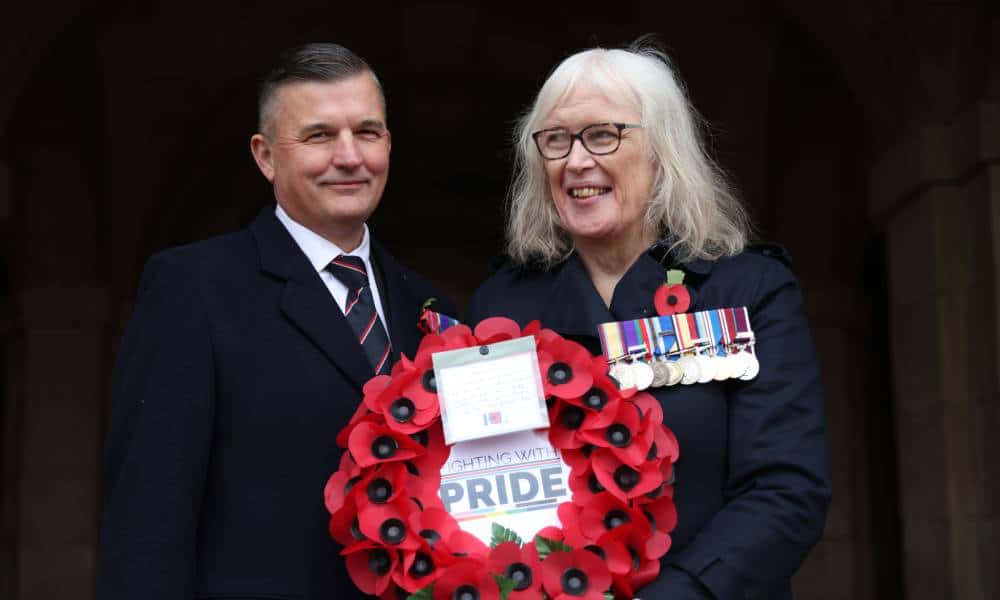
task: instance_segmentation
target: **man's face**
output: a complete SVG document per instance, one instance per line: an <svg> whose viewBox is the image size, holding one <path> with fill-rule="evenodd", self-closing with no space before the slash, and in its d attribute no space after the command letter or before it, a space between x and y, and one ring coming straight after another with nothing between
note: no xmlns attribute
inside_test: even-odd
<svg viewBox="0 0 1000 600"><path fill-rule="evenodd" d="M361 240L362 226L378 205L386 183L389 163L390 143L381 96L372 77L365 73L335 82L296 82L283 85L278 89L265 133L254 135L251 146L257 163L266 178L273 183L277 202L294 220L332 241L346 251L352 250Z"/></svg>

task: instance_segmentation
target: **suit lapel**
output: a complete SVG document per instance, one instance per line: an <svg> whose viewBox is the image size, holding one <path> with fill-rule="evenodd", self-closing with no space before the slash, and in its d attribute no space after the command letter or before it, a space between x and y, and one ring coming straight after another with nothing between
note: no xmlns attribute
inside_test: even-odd
<svg viewBox="0 0 1000 600"><path fill-rule="evenodd" d="M322 351L359 391L374 374L349 325L324 284L294 240L274 214L274 208L265 208L250 227L258 246L262 272L286 281L280 302L280 309L287 319L291 322Z"/></svg>
<svg viewBox="0 0 1000 600"><path fill-rule="evenodd" d="M392 361L397 360L401 352L413 357L419 343L420 335L417 323L421 306L426 299L415 296L406 273L386 250L373 239L371 243L371 251L375 268L379 273L378 282L388 325L390 338L392 345Z"/></svg>

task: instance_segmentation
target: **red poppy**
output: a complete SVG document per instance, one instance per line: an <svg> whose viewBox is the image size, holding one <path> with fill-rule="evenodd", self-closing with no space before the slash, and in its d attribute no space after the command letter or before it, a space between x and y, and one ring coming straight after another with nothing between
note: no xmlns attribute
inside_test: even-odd
<svg viewBox="0 0 1000 600"><path fill-rule="evenodd" d="M491 317L480 322L474 329L474 334L481 344L489 344L521 337L521 331L519 325L511 319L503 317Z"/></svg>
<svg viewBox="0 0 1000 600"><path fill-rule="evenodd" d="M660 561L656 559L640 560L636 559L628 573L620 575L616 574L613 575L614 587L622 598L636 598L639 590L653 581L658 577L660 570Z"/></svg>
<svg viewBox="0 0 1000 600"><path fill-rule="evenodd" d="M542 584L541 564L535 544L529 543L520 546L513 542L505 542L498 545L489 552L489 567L492 572L508 578L515 582L514 590L506 597L510 600L534 600L540 597Z"/></svg>
<svg viewBox="0 0 1000 600"><path fill-rule="evenodd" d="M647 460L642 462L636 467L624 464L616 454L607 448L597 448L593 453L591 461L596 478L607 491L624 501L642 496L654 490L662 484L663 480L659 461Z"/></svg>
<svg viewBox="0 0 1000 600"><path fill-rule="evenodd" d="M440 335L445 345L441 350L474 347L480 345L472 331L467 325L462 324L450 328L441 333Z"/></svg>
<svg viewBox="0 0 1000 600"><path fill-rule="evenodd" d="M669 551L672 541L669 533L676 527L677 521L676 506L671 496L663 496L657 500L641 507L643 514L648 520L652 527L652 533L646 540L644 548L644 554L649 557L658 559Z"/></svg>
<svg viewBox="0 0 1000 600"><path fill-rule="evenodd" d="M364 535L361 531L357 517L358 511L354 496L349 494L343 504L338 510L332 513L328 525L328 531L332 538L342 545L347 546L365 539Z"/></svg>
<svg viewBox="0 0 1000 600"><path fill-rule="evenodd" d="M330 476L324 489L324 503L329 513L333 514L341 508L347 495L348 487L348 482L351 478L347 471L340 469Z"/></svg>
<svg viewBox="0 0 1000 600"><path fill-rule="evenodd" d="M450 566L446 573L436 581L433 591L433 600L451 600L455 598L473 597L479 600L499 600L499 589L495 579L487 571L484 562L471 558L464 558Z"/></svg>
<svg viewBox="0 0 1000 600"><path fill-rule="evenodd" d="M589 459L585 467L572 469L569 478L568 483L572 493L572 502L581 506L590 502L595 495L605 491L604 484L597 478Z"/></svg>
<svg viewBox="0 0 1000 600"><path fill-rule="evenodd" d="M585 546L584 549L592 552L605 561L612 575L628 573L632 568L632 559L628 549L619 537L612 535L613 532L608 532L602 536L592 544Z"/></svg>
<svg viewBox="0 0 1000 600"><path fill-rule="evenodd" d="M603 596L612 583L612 577L605 562L592 552L582 549L570 551L552 552L542 563L542 576L544 589L552 600L603 600Z"/></svg>
<svg viewBox="0 0 1000 600"><path fill-rule="evenodd" d="M608 407L614 408L618 400L623 397L623 393L606 374L600 371L600 367L604 365L603 360L598 363L592 362L589 369L593 379L593 386L579 396L565 399L566 401L589 410L596 414L604 413Z"/></svg>
<svg viewBox="0 0 1000 600"><path fill-rule="evenodd" d="M572 471L582 470L590 468L590 457L595 447L591 444L587 444L577 449L560 449L561 458Z"/></svg>
<svg viewBox="0 0 1000 600"><path fill-rule="evenodd" d="M585 409L575 404L555 400L549 408L549 419L550 425L548 433L550 443L556 448L568 450L582 447L587 442L577 434L588 415Z"/></svg>
<svg viewBox="0 0 1000 600"><path fill-rule="evenodd" d="M403 552L401 569L395 571L393 577L395 582L402 588L411 593L415 592L431 584L444 574L445 568L456 562L456 558L449 554L434 549L425 540L421 540L421 546L415 550Z"/></svg>
<svg viewBox="0 0 1000 600"><path fill-rule="evenodd" d="M441 542L443 549L458 557L472 557L485 560L489 552L489 547L485 544L476 536L466 531L457 529Z"/></svg>
<svg viewBox="0 0 1000 600"><path fill-rule="evenodd" d="M642 513L608 492L595 495L592 500L580 508L579 515L579 526L582 536L589 540L597 540L606 532L627 524L634 524L648 531L650 527L647 518ZM562 512L558 513L562 518Z"/></svg>
<svg viewBox="0 0 1000 600"><path fill-rule="evenodd" d="M649 425L649 421L641 418L639 409L630 399L621 402L612 423L605 428L584 430L578 434L587 442L596 446L610 448L623 463L636 467L645 461L653 441L653 433Z"/></svg>
<svg viewBox="0 0 1000 600"><path fill-rule="evenodd" d="M440 539L448 539L459 527L457 521L443 509L433 508L426 508L424 511L410 513L409 522L411 530L421 537L430 547L434 548Z"/></svg>
<svg viewBox="0 0 1000 600"><path fill-rule="evenodd" d="M412 532L408 524L410 513L418 509L406 498L401 498L393 502L385 504L358 503L358 520L360 530L369 540L373 540L393 549L414 550L420 546L419 537L416 533Z"/></svg>
<svg viewBox="0 0 1000 600"><path fill-rule="evenodd" d="M539 367L542 375L544 394L564 399L578 397L588 390L593 384L593 376L590 370L592 362L590 353L580 344L560 338L544 345L544 349L539 349L538 354Z"/></svg>
<svg viewBox="0 0 1000 600"><path fill-rule="evenodd" d="M616 528L606 534L606 540L616 540L624 544L631 561L629 573L625 575L613 574L616 590L624 597L633 598L639 589L654 580L659 573L660 565L659 556L654 557L646 553L646 544L649 534L648 529L633 523Z"/></svg>
<svg viewBox="0 0 1000 600"><path fill-rule="evenodd" d="M656 291L654 295L654 305L659 315L664 316L668 316L685 312L690 308L691 298L688 289L682 284L663 284Z"/></svg>
<svg viewBox="0 0 1000 600"><path fill-rule="evenodd" d="M397 553L382 547L370 541L366 540L347 547L340 553L346 557L346 564L348 572L352 580L361 592L371 595L380 595L384 593L392 581L392 574L398 563Z"/></svg>
<svg viewBox="0 0 1000 600"><path fill-rule="evenodd" d="M369 504L386 504L397 501L408 490L408 481L411 477L408 473L403 463L382 463L374 469L369 469L362 478L355 483L350 489L351 494L355 496L355 501L359 509Z"/></svg>
<svg viewBox="0 0 1000 600"><path fill-rule="evenodd" d="M573 501L561 503L557 508L557 515L562 526L562 537L557 541L562 541L572 547L582 547L593 542L597 536L587 538L580 524L582 511L582 505Z"/></svg>
<svg viewBox="0 0 1000 600"><path fill-rule="evenodd" d="M366 467L384 462L399 461L404 461L426 454L426 449L408 436L384 426L371 422L361 422L354 427L348 438L348 448L357 464L361 467Z"/></svg>

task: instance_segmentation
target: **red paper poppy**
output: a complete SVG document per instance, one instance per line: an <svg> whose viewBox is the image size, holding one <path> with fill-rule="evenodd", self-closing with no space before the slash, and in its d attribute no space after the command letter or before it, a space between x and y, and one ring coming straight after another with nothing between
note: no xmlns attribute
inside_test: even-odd
<svg viewBox="0 0 1000 600"><path fill-rule="evenodd" d="M628 573L632 568L632 559L628 549L618 536L612 535L612 532L608 532L593 543L583 548L594 553L606 563L610 572L614 575L619 575Z"/></svg>
<svg viewBox="0 0 1000 600"><path fill-rule="evenodd" d="M375 504L358 502L358 521L361 532L370 540L376 541L387 547L403 550L414 550L420 546L419 536L411 530L408 524L410 513L417 509L408 499L403 498L387 504Z"/></svg>
<svg viewBox="0 0 1000 600"><path fill-rule="evenodd" d="M370 504L386 504L396 502L407 492L410 477L403 463L381 463L377 468L370 470L350 488L350 493L355 496L355 501L359 509Z"/></svg>
<svg viewBox="0 0 1000 600"><path fill-rule="evenodd" d="M453 564L436 582L433 591L433 600L451 600L468 596L480 600L499 600L500 595L498 586L494 578L489 574L483 561L470 558L465 558Z"/></svg>
<svg viewBox="0 0 1000 600"><path fill-rule="evenodd" d="M585 468L576 469L572 469L568 481L569 486L572 492L572 503L582 506L592 501L594 497L605 490L604 484L598 479L589 460Z"/></svg>
<svg viewBox="0 0 1000 600"><path fill-rule="evenodd" d="M632 598L636 595L635 591L654 580L659 573L660 567L660 556L652 556L647 553L646 548L649 534L649 530L635 524L629 524L616 528L606 534L606 540L616 540L624 544L631 561L629 573L625 575L613 574L616 590L624 597Z"/></svg>
<svg viewBox="0 0 1000 600"><path fill-rule="evenodd" d="M612 577L605 562L593 553L582 548L571 551L552 552L542 563L542 576L544 589L552 600L603 600L603 596L612 583Z"/></svg>
<svg viewBox="0 0 1000 600"><path fill-rule="evenodd" d="M409 519L410 529L418 534L430 547L434 548L440 539L448 539L459 527L457 522L446 510L435 508L428 508L423 511L411 513Z"/></svg>
<svg viewBox="0 0 1000 600"><path fill-rule="evenodd" d="M594 429L608 426L613 420L618 410L618 406L624 397L622 393L614 383L606 374L592 372L593 380L593 386L578 397L565 399L566 403L577 406L584 409L585 420L581 425L581 429ZM629 388L629 395L634 392L634 388Z"/></svg>
<svg viewBox="0 0 1000 600"><path fill-rule="evenodd" d="M511 319L503 317L491 317L482 321L475 327L474 332L475 337L483 344L489 344L521 337L521 330L518 324Z"/></svg>
<svg viewBox="0 0 1000 600"><path fill-rule="evenodd" d="M618 410L612 423L605 428L583 430L578 434L587 442L596 446L610 448L623 463L636 467L645 461L653 441L653 433L649 425L649 421L641 418L641 414L636 405L630 400L621 401Z"/></svg>
<svg viewBox="0 0 1000 600"><path fill-rule="evenodd" d="M415 550L403 552L401 569L395 571L393 577L395 582L403 589L411 593L415 592L433 583L445 573L445 568L455 563L458 559L448 553L436 550L423 539L420 546Z"/></svg>
<svg viewBox="0 0 1000 600"><path fill-rule="evenodd" d="M671 496L664 495L654 502L646 504L641 507L643 513L652 526L652 533L645 543L645 555L651 558L659 558L668 552L672 542L669 534L677 525L677 515L676 506Z"/></svg>
<svg viewBox="0 0 1000 600"><path fill-rule="evenodd" d="M648 531L650 527L648 520L641 512L635 509L606 491L597 495L588 503L580 508L579 515L579 526L581 534L588 540L597 540L606 532L627 524L634 524Z"/></svg>
<svg viewBox="0 0 1000 600"><path fill-rule="evenodd" d="M356 543L365 539L364 535L361 531L357 517L358 511L354 496L348 495L341 506L337 511L332 513L328 525L328 531L332 538L342 545L347 546Z"/></svg>
<svg viewBox="0 0 1000 600"><path fill-rule="evenodd" d="M346 556L346 564L348 572L352 580L361 592L371 595L380 595L384 593L392 581L392 574L397 567L398 561L397 553L382 547L370 541L366 540L347 547L340 553Z"/></svg>
<svg viewBox="0 0 1000 600"><path fill-rule="evenodd" d="M426 454L426 449L419 443L408 436L384 426L371 422L361 422L354 427L348 438L348 448L357 464L361 467L368 467L382 462L405 461Z"/></svg>
<svg viewBox="0 0 1000 600"><path fill-rule="evenodd" d="M550 425L548 433L550 442L554 447L569 450L582 447L586 442L578 433L588 415L586 410L580 406L566 402L555 400L549 409L549 417Z"/></svg>
<svg viewBox="0 0 1000 600"><path fill-rule="evenodd" d="M508 578L515 582L515 587L508 597L509 600L535 600L540 597L542 584L541 562L539 558L535 544L529 543L520 546L513 542L505 542L498 545L489 552L489 565L492 572Z"/></svg>
<svg viewBox="0 0 1000 600"><path fill-rule="evenodd" d="M593 470L596 478L607 491L624 501L643 496L659 487L663 482L663 476L659 462L648 460L642 462L636 467L624 464L616 454L607 448L598 448L593 452L592 459Z"/></svg>
<svg viewBox="0 0 1000 600"><path fill-rule="evenodd" d="M654 295L654 305L659 315L666 316L683 313L687 311L690 307L691 300L689 290L682 284L672 284L674 285L663 284L656 291Z"/></svg>
<svg viewBox="0 0 1000 600"><path fill-rule="evenodd" d="M590 457L595 446L588 443L578 449L569 449L561 450L562 459L572 471L590 469Z"/></svg>
<svg viewBox="0 0 1000 600"><path fill-rule="evenodd" d="M485 544L476 536L464 530L457 529L441 542L443 549L458 557L472 557L485 560L489 552L489 547Z"/></svg>
<svg viewBox="0 0 1000 600"><path fill-rule="evenodd" d="M557 515L562 526L562 541L572 547L582 547L591 543L597 539L597 536L591 537L586 536L581 526L582 506L574 502L564 502L557 507Z"/></svg>
<svg viewBox="0 0 1000 600"><path fill-rule="evenodd" d="M582 345L561 338L545 345L544 349L539 349L538 354L539 366L542 376L544 392L546 396L552 395L558 398L566 399L580 396L593 385L593 376L590 370L592 366L591 355Z"/></svg>

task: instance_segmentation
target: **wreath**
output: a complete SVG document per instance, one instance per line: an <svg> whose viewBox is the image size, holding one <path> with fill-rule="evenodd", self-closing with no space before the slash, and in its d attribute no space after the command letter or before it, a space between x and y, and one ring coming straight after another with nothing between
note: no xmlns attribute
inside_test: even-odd
<svg viewBox="0 0 1000 600"><path fill-rule="evenodd" d="M652 395L618 387L603 357L591 355L584 347L532 322L522 329L511 319L496 317L479 322L474 331L462 324L424 337L413 360L402 355L389 374L373 377L363 388L363 402L335 441L344 451L337 471L329 478L324 493L331 536L342 545L348 573L360 592L387 598L486 600L631 598L659 574L660 558L667 553L677 518L673 497L673 467L679 452L676 436L663 424L662 408ZM479 346L533 335L550 419L549 440L570 469L571 500L557 506L560 527L546 527L526 544L512 531L494 523L490 546L460 527L439 498L440 472L450 453L444 442L431 355L436 352Z"/></svg>

